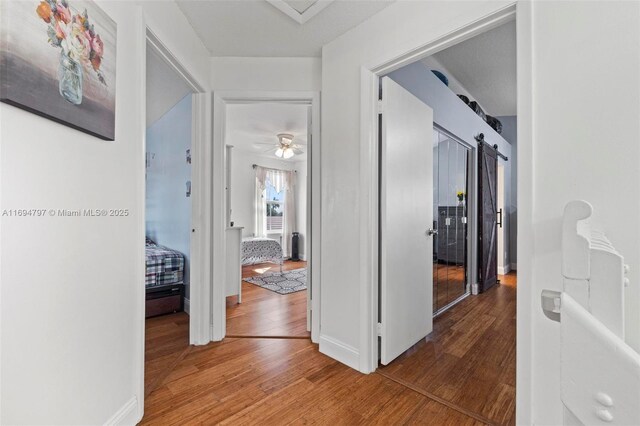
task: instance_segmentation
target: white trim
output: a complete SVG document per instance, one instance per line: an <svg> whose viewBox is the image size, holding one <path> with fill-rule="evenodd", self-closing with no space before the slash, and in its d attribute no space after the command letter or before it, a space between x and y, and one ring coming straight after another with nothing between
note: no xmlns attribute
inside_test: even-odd
<svg viewBox="0 0 640 426"><path fill-rule="evenodd" d="M359 369L360 361L360 356L357 349L338 340L328 336L321 335L319 341L319 351L324 354L354 369Z"/></svg>
<svg viewBox="0 0 640 426"><path fill-rule="evenodd" d="M184 300L184 305L183 309L185 313L190 314L190 301L189 299L185 297Z"/></svg>
<svg viewBox="0 0 640 426"><path fill-rule="evenodd" d="M145 162L146 156L146 55L147 38L146 34L147 26L142 8L137 8L136 13L137 28L135 44L136 42L137 51L146 53L140 55L138 73L135 77L138 84L139 107L138 118L140 137L142 142L140 146L142 160L138 167L139 177L137 192L141 195L138 206L141 212L136 228L139 240L138 258L135 267L142 283L146 273L145 243L143 241L146 230L146 183L145 174L146 166ZM142 420L144 413L145 367L145 346L146 320L145 316L146 306L146 291L143 285L137 285L135 305L139 310L134 314L137 321L136 337L138 341L138 351L136 355L137 361L133 368L134 380L138 378L137 389L140 400L136 404L137 423ZM107 421L116 421L122 409Z"/></svg>
<svg viewBox="0 0 640 426"><path fill-rule="evenodd" d="M212 260L212 206L212 173L211 120L211 97L206 93L199 93L192 96L192 176L192 227L195 231L191 235L190 290L190 299L194 300L193 306L190 305L189 336L190 344L203 345L208 343L213 339L210 332L211 314Z"/></svg>
<svg viewBox="0 0 640 426"><path fill-rule="evenodd" d="M514 271L518 270L517 269L517 263L511 263L510 265L510 269Z"/></svg>
<svg viewBox="0 0 640 426"><path fill-rule="evenodd" d="M212 296L212 340L217 341L224 339L226 331L225 268L224 262L225 238L224 231L226 227L225 220L224 174L225 116L227 104L266 102L278 102L311 105L312 142L308 155L310 167L309 177L312 186L311 197L306 198L311 204L311 221L306 225L312 229L308 234L310 238L308 267L311 272L308 277L312 291L312 312L311 341L318 343L320 331L320 287L321 201L321 175L320 96L319 92L302 91L298 92L230 91L213 91L213 157L218 159L213 166L213 200L220 201L214 204L213 237L213 270L214 274Z"/></svg>
<svg viewBox="0 0 640 426"><path fill-rule="evenodd" d="M129 400L115 413L103 424L106 425L131 425L136 424L140 422L142 418L140 415L138 418L138 399L135 395Z"/></svg>
<svg viewBox="0 0 640 426"><path fill-rule="evenodd" d="M294 8L283 0L265 0L279 10L295 21L300 24L304 24L332 3L335 0L318 0L311 6L302 13L299 12Z"/></svg>
<svg viewBox="0 0 640 426"><path fill-rule="evenodd" d="M360 355L359 371L366 374L376 371L378 363L378 338L377 334L378 312L378 263L379 259L378 240L378 165L379 161L378 154L378 77L371 71L362 66L361 71L361 93L363 98L361 102L361 126L360 165L360 211L362 212L360 224L360 275L362 279L360 284L361 304L362 308L360 314L360 348L363 348Z"/></svg>
<svg viewBox="0 0 640 426"><path fill-rule="evenodd" d="M539 296L533 294L534 284L533 262L534 254L533 200L534 140L534 109L533 42L533 2L519 2L517 4L517 14L516 18L517 34L517 134L518 141L517 152L517 203L518 209L517 232L517 255L525 260L521 269L518 273L516 316L516 381L517 385L516 396L516 424L533 424L533 338L534 317L533 308L539 306L537 301Z"/></svg>
<svg viewBox="0 0 640 426"><path fill-rule="evenodd" d="M360 169L361 221L360 243L361 261L360 304L363 308L361 313L360 343L362 350L359 370L364 373L372 372L377 368L378 342L376 330L378 313L378 265L379 261L378 250L378 160L377 156L378 134L377 104L379 87L378 82L380 77L392 71L513 20L516 14L516 7L514 3L448 34L423 44L423 46L370 68L361 67L361 97L360 108L361 114ZM518 95L521 91L519 86Z"/></svg>
<svg viewBox="0 0 640 426"><path fill-rule="evenodd" d="M471 286L471 294L474 295L478 295L479 293L479 284L477 283L473 283Z"/></svg>
<svg viewBox="0 0 640 426"><path fill-rule="evenodd" d="M511 269L509 264L508 264L503 267L498 267L497 270L498 274L501 275L505 275L509 273Z"/></svg>

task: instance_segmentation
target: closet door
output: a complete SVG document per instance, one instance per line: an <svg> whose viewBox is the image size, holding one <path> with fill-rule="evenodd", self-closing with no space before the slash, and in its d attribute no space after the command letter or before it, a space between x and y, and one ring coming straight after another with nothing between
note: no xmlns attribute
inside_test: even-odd
<svg viewBox="0 0 640 426"><path fill-rule="evenodd" d="M386 365L432 331L433 302L432 297L433 285L432 266L433 246L431 229L433 225L433 174L432 167L433 145L433 110L386 76L382 80L382 119L380 153L380 308L381 362Z"/></svg>
<svg viewBox="0 0 640 426"><path fill-rule="evenodd" d="M485 142L481 142L478 147L478 180L479 184L478 195L478 262L479 292L483 292L493 286L497 281L497 157L497 150Z"/></svg>

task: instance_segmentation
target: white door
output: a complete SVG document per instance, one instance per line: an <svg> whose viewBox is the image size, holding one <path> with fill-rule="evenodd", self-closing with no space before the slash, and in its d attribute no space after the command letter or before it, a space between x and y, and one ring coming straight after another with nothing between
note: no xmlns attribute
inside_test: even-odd
<svg viewBox="0 0 640 426"><path fill-rule="evenodd" d="M432 163L433 110L389 78L385 76L382 80L382 120L380 158L380 255L381 363L386 365L432 331L433 295L433 276L432 271L433 239L428 230L433 227L433 180Z"/></svg>

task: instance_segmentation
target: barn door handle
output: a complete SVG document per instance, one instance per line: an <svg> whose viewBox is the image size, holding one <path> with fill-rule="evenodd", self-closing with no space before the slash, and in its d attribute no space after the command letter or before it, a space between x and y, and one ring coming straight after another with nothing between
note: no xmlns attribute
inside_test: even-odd
<svg viewBox="0 0 640 426"><path fill-rule="evenodd" d="M499 214L499 222L498 220L497 224L501 229L503 226L503 210L501 207L497 213L498 216Z"/></svg>

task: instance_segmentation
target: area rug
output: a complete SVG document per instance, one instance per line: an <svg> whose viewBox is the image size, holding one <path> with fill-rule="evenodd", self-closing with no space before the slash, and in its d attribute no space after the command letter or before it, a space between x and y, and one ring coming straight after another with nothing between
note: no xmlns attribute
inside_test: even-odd
<svg viewBox="0 0 640 426"><path fill-rule="evenodd" d="M298 269L280 272L273 272L242 279L245 281L258 286L282 295L288 294L308 289L306 285L307 279L307 271L306 268Z"/></svg>

